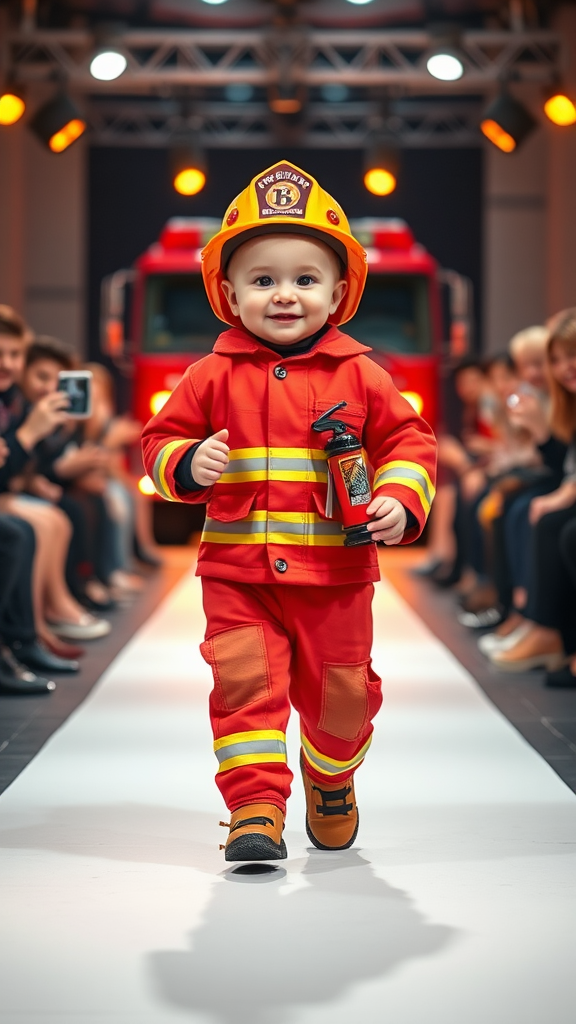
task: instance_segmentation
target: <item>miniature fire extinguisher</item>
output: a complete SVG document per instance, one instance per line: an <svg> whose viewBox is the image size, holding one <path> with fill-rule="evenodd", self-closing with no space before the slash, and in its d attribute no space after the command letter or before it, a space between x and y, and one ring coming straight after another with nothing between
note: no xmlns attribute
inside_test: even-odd
<svg viewBox="0 0 576 1024"><path fill-rule="evenodd" d="M331 419L332 414L345 407L347 402L341 401L326 412L312 424L312 429L320 433L332 430L333 435L324 448L328 458L329 477L326 513L327 517L332 517L332 487L335 492L340 508L342 516L343 529L346 535L344 542L344 546L355 546L374 542L373 538L367 527L369 520L366 510L372 499L367 458L360 439L353 434L346 423L337 419Z"/></svg>

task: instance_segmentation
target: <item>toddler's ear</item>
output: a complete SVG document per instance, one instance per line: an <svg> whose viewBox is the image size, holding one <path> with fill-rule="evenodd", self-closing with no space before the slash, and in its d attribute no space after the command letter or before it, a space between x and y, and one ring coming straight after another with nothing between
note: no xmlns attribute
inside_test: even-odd
<svg viewBox="0 0 576 1024"><path fill-rule="evenodd" d="M348 289L348 282L343 279L336 283L333 293L331 303L329 309L330 314L333 314L337 309Z"/></svg>
<svg viewBox="0 0 576 1024"><path fill-rule="evenodd" d="M239 316L239 307L237 302L236 295L232 282L226 279L221 282L221 288L227 300L232 312L235 316Z"/></svg>

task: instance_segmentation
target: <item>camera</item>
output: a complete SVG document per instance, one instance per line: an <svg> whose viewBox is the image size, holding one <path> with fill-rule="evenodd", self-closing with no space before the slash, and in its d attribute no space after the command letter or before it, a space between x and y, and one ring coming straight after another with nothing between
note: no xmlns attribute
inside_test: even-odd
<svg viewBox="0 0 576 1024"><path fill-rule="evenodd" d="M85 370L78 371L61 371L58 375L58 390L64 392L69 399L68 416L79 419L87 418L91 415L92 397L92 372Z"/></svg>

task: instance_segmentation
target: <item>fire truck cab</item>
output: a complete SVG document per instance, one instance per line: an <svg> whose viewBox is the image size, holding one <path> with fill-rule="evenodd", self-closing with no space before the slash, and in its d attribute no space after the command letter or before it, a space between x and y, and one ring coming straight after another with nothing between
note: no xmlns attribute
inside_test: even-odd
<svg viewBox="0 0 576 1024"><path fill-rule="evenodd" d="M399 390L435 429L441 424L441 376L448 359L463 355L469 346L471 326L471 283L456 272L442 270L435 259L416 241L407 223L396 218L351 220L352 232L366 248L369 270L366 288L357 314L342 329L372 349L371 357L389 372ZM226 327L214 316L204 291L200 269L200 250L221 224L215 219L177 218L169 220L159 238L136 261L132 270L121 270L102 281L102 348L132 379L132 414L143 423L163 405L188 365L211 351L216 337ZM126 310L126 284L131 284L131 308ZM142 479L141 489L153 492L152 482ZM129 322L129 341L125 340L125 324Z"/></svg>

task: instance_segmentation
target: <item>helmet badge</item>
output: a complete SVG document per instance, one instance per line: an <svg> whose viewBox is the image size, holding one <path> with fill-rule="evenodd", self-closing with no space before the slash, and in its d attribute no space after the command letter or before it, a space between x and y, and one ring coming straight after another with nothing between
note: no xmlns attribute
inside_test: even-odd
<svg viewBox="0 0 576 1024"><path fill-rule="evenodd" d="M259 219L264 220L270 217L285 216L289 218L305 219L306 215L306 208L313 182L296 168L288 163L279 163L269 173L256 180L255 187L258 200L259 214Z"/></svg>

